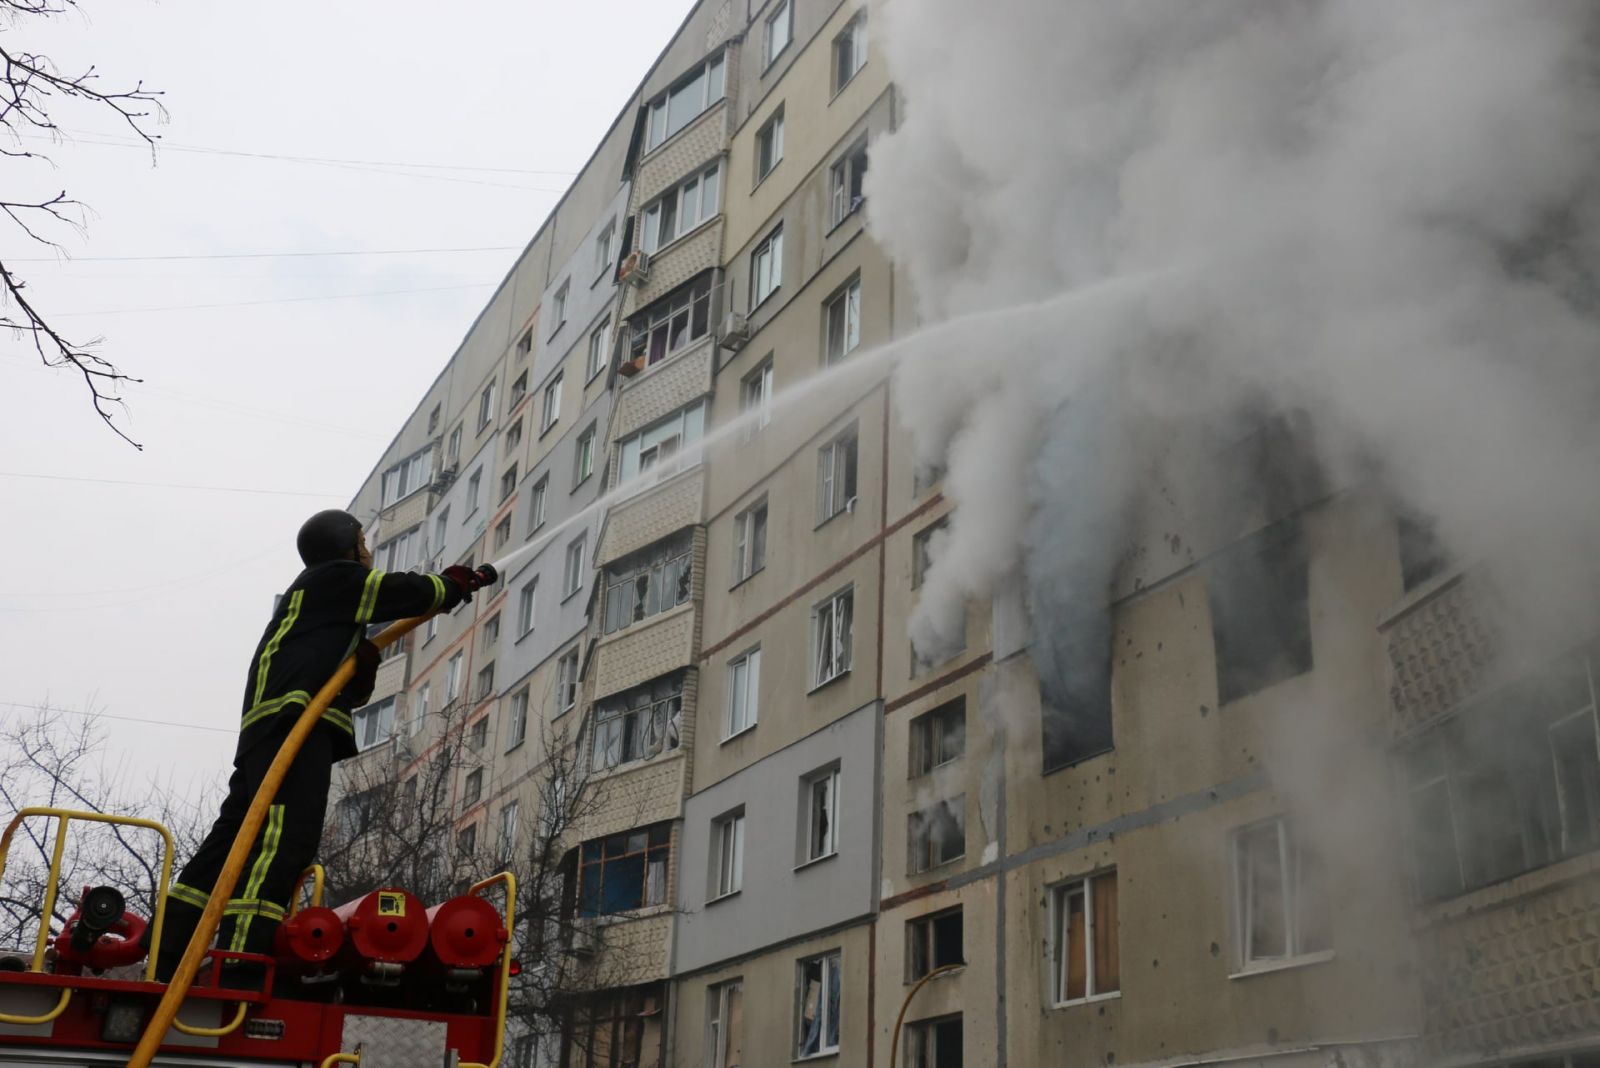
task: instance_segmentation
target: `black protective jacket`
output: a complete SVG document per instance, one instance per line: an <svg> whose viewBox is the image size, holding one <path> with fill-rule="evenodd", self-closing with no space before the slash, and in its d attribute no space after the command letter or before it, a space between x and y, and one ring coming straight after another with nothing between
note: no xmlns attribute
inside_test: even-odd
<svg viewBox="0 0 1600 1068"><path fill-rule="evenodd" d="M279 738L360 641L368 625L453 609L464 597L456 583L434 574L388 573L369 569L355 561L335 561L309 567L300 574L282 596L257 647L246 682L236 767L245 753L265 740ZM332 733L334 760L344 759L357 753L351 708L329 707L318 727Z"/></svg>

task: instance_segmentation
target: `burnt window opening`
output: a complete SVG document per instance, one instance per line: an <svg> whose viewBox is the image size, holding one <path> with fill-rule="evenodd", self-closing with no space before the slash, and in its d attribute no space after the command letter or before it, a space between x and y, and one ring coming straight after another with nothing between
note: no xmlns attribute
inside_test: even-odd
<svg viewBox="0 0 1600 1068"><path fill-rule="evenodd" d="M670 823L662 823L584 842L581 848L578 870L578 910L580 917L611 915L666 903L667 870L670 857Z"/></svg>
<svg viewBox="0 0 1600 1068"><path fill-rule="evenodd" d="M959 907L908 921L906 925L907 953L907 982L913 982L937 968L965 963L963 945L963 911Z"/></svg>
<svg viewBox="0 0 1600 1068"><path fill-rule="evenodd" d="M1402 514L1397 521L1400 561L1403 591L1409 592L1447 571L1451 565L1450 557L1438 537L1434 520Z"/></svg>
<svg viewBox="0 0 1600 1068"><path fill-rule="evenodd" d="M1255 514L1264 522L1272 523L1306 508L1328 494L1328 482L1315 456L1312 425L1305 411L1297 410L1258 418L1257 428L1227 449L1222 459L1226 477L1219 499L1225 514Z"/></svg>
<svg viewBox="0 0 1600 1068"><path fill-rule="evenodd" d="M1219 701L1224 704L1311 670L1313 664L1308 599L1308 561L1299 519L1286 519L1229 546L1211 564L1207 588L1213 625Z"/></svg>
<svg viewBox="0 0 1600 1068"><path fill-rule="evenodd" d="M1109 614L1103 614L1053 629L1035 624L1036 639L1031 650L1039 678L1041 709L1043 771L1047 773L1113 749L1111 685L1111 639Z"/></svg>

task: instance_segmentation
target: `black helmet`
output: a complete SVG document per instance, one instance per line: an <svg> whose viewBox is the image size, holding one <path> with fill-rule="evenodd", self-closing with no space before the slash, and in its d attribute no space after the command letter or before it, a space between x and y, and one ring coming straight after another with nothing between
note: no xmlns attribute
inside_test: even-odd
<svg viewBox="0 0 1600 1068"><path fill-rule="evenodd" d="M325 510L314 515L303 524L297 535L297 549L306 567L335 560L353 559L362 527L361 523L350 513L340 510Z"/></svg>

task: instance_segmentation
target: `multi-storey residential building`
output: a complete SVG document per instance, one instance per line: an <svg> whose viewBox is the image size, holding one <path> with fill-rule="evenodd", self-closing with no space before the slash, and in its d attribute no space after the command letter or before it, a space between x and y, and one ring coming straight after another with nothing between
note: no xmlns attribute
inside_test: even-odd
<svg viewBox="0 0 1600 1068"><path fill-rule="evenodd" d="M476 847L515 840L538 815L543 739L560 738L593 800L567 834L574 971L566 1043L542 1052L569 1065L754 1066L820 1059L847 1065L1201 1064L1593 1064L1600 1044L1600 776L1590 642L1554 658L1515 651L1477 573L1460 574L1370 485L1336 483L1297 462L1300 428L1278 420L1207 458L1215 476L1193 483L1156 475L1104 602L1060 608L1015 574L991 603L968 604L960 649L919 652L906 627L952 509L938 469L916 465L880 346L919 325L903 274L872 239L866 177L875 141L893 131L900 102L862 0L701 0L356 497L386 568L515 557L499 589L412 637L356 720L372 760L419 761L441 730L468 731L482 757L455 784L454 833Z"/></svg>

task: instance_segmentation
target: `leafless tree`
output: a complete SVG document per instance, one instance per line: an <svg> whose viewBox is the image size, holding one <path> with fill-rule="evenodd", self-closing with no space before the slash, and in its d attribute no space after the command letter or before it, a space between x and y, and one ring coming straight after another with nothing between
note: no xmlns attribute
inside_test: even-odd
<svg viewBox="0 0 1600 1068"><path fill-rule="evenodd" d="M192 854L207 830L198 808L171 788L156 784L134 789L121 770L106 763L104 732L92 717L66 716L47 705L0 728L0 818L6 822L27 807L52 807L139 817L159 821L173 833L175 843L174 874ZM80 822L70 825L64 849L58 895L48 922L58 933L72 912L84 885L110 885L122 891L132 911L149 918L160 871L161 842L153 832L112 825ZM29 818L17 830L0 884L0 947L29 947L37 934L55 842L56 821L46 818Z"/></svg>
<svg viewBox="0 0 1600 1068"><path fill-rule="evenodd" d="M157 137L148 130L153 115L164 118L159 92L146 89L141 81L124 90L103 87L95 65L62 68L49 56L28 50L12 36L34 28L42 21L79 10L78 0L0 0L0 62L5 67L0 97L0 155L54 166L48 154L30 145L41 140L59 143L64 135L56 117L64 107L111 113L154 151ZM27 284L12 265L0 260L0 325L29 342L46 366L74 368L83 378L96 410L108 427L136 448L141 448L114 421L114 407L123 407L118 388L123 382L136 381L94 350L101 339L75 339L61 332L27 294ZM24 235L59 252L64 251L50 233L63 228L80 231L84 228L84 208L63 190L53 192L0 194L0 213Z"/></svg>

